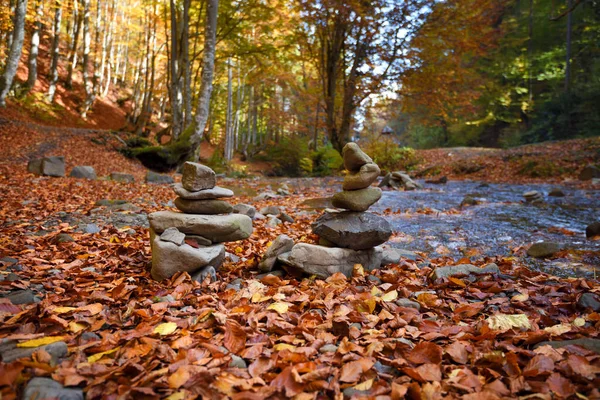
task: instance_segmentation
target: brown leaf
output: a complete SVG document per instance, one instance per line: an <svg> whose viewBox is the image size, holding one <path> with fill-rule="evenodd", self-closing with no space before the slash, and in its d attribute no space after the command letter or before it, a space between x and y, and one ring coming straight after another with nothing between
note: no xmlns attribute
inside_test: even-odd
<svg viewBox="0 0 600 400"><path fill-rule="evenodd" d="M24 365L18 362L13 363L9 364L0 363L0 386L11 386L16 380L19 376L22 370L24 369Z"/></svg>
<svg viewBox="0 0 600 400"><path fill-rule="evenodd" d="M340 377L340 381L350 383L357 382L360 378L364 372L368 371L374 364L374 360L367 358L362 358L355 361L349 362L344 364L341 369Z"/></svg>
<svg viewBox="0 0 600 400"><path fill-rule="evenodd" d="M448 355L452 358L452 360L459 364L466 364L468 361L469 353L467 349L468 344L464 342L460 341L456 341L447 346L445 350Z"/></svg>
<svg viewBox="0 0 600 400"><path fill-rule="evenodd" d="M440 364L442 359L443 351L441 347L433 343L429 342L422 342L417 344L407 356L407 360L415 364L424 364L429 363L436 364Z"/></svg>
<svg viewBox="0 0 600 400"><path fill-rule="evenodd" d="M286 367L271 383L270 385L280 392L285 394L287 398L292 397L300 393L304 390L304 385L296 371L295 372L294 367Z"/></svg>
<svg viewBox="0 0 600 400"><path fill-rule="evenodd" d="M576 390L574 386L572 385L570 381L563 377L558 373L553 373L547 380L548 386L550 390L560 397L566 398L574 394Z"/></svg>
<svg viewBox="0 0 600 400"><path fill-rule="evenodd" d="M554 370L554 363L552 359L544 355L535 355L530 361L527 366L523 371L523 375L527 377L531 377L550 373Z"/></svg>
<svg viewBox="0 0 600 400"><path fill-rule="evenodd" d="M237 321L231 319L227 319L225 323L225 330L224 345L227 349L233 353L238 354L245 348L247 339L246 334L244 330Z"/></svg>

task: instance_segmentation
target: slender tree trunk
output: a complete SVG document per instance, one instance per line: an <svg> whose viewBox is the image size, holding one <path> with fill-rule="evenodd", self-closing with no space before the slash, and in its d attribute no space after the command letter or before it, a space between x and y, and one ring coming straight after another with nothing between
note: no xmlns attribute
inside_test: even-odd
<svg viewBox="0 0 600 400"><path fill-rule="evenodd" d="M24 38L25 17L27 10L27 0L17 0L15 8L13 33L8 57L3 74L0 78L0 107L6 107L6 97L11 89L21 55Z"/></svg>
<svg viewBox="0 0 600 400"><path fill-rule="evenodd" d="M198 105L196 115L196 125L194 131L191 150L195 161L199 159L199 148L209 115L211 92L212 94L216 43L217 16L218 14L218 0L207 0L206 26L205 29L205 42L203 58L203 71L202 69L200 92L198 98Z"/></svg>
<svg viewBox="0 0 600 400"><path fill-rule="evenodd" d="M181 39L181 44L180 65L182 69L183 77L183 108L184 112L183 121L183 126L188 127L192 121L192 105L191 82L191 75L189 53L189 15L191 0L184 0L183 7Z"/></svg>
<svg viewBox="0 0 600 400"><path fill-rule="evenodd" d="M44 6L43 0L37 0L37 4L35 16L36 20L34 24L34 28L32 33L30 50L28 62L29 67L28 70L28 77L26 85L26 91L32 90L37 80L38 73L37 62L39 52L40 38L40 34L42 27L43 10Z"/></svg>
<svg viewBox="0 0 600 400"><path fill-rule="evenodd" d="M80 14L78 5L80 0L73 0L73 5L74 32L72 40L72 44L70 52L68 59L68 68L66 81L65 86L70 89L72 86L72 79L73 73L77 65L77 56L79 40L81 29L83 23L83 19Z"/></svg>
<svg viewBox="0 0 600 400"><path fill-rule="evenodd" d="M171 113L172 135L175 140L178 138L181 133L181 80L181 66L179 65L180 57L180 47L178 27L178 11L175 0L170 0L171 20L171 51L170 68L171 86L170 90L171 96Z"/></svg>
<svg viewBox="0 0 600 400"><path fill-rule="evenodd" d="M565 92L568 94L570 91L571 65L571 59L572 37L572 10L572 0L567 0L567 10L569 10L567 17L566 47L566 54L565 77L565 84L564 82Z"/></svg>
<svg viewBox="0 0 600 400"><path fill-rule="evenodd" d="M62 17L62 0L55 0L55 13L53 27L53 40L51 50L51 64L48 77L49 81L49 85L47 97L48 101L52 103L55 95L57 82L59 77L58 72L58 64L60 53L59 49L60 37L60 29Z"/></svg>
<svg viewBox="0 0 600 400"><path fill-rule="evenodd" d="M227 100L226 123L225 148L224 156L226 161L231 161L233 154L233 145L232 140L233 140L232 117L232 106L233 102L232 87L232 76L231 59L228 59L227 66L228 79L227 90Z"/></svg>
<svg viewBox="0 0 600 400"><path fill-rule="evenodd" d="M94 39L93 62L93 78L92 80L93 86L92 90L95 97L99 92L99 85L101 77L100 76L101 71L100 64L100 59L102 52L100 40L102 14L101 10L102 6L101 0L97 0L96 7L96 15L94 25Z"/></svg>
<svg viewBox="0 0 600 400"><path fill-rule="evenodd" d="M90 17L90 0L82 0L83 6L83 36L84 40L83 57L83 82L85 90L85 98L81 113L82 118L87 118L87 114L92 106L95 99L94 90L94 85L90 76L90 48L91 42L90 25L89 21Z"/></svg>

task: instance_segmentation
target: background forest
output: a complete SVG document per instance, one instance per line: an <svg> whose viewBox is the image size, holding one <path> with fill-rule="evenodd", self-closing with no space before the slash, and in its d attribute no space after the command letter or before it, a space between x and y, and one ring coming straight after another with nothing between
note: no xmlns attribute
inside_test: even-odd
<svg viewBox="0 0 600 400"><path fill-rule="evenodd" d="M93 120L99 128L114 128L115 117L103 107L108 103L125 116L120 128L131 133L126 152L156 170L171 170L185 158L202 156L197 150L203 141L218 148L207 161L216 166L235 158L273 162L277 173L327 175L342 164L338 151L348 140L360 140L383 167L402 161L410 165L411 149L450 146L510 147L526 143L598 135L600 128L600 5L594 0L408 0L404 1L210 0L0 0L0 103L35 115L38 119L64 122L66 113L78 113L81 125Z"/></svg>

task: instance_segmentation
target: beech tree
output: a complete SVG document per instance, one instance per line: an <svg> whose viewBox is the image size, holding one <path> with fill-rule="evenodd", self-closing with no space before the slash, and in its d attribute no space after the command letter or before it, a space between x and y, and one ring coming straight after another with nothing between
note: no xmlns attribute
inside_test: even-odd
<svg viewBox="0 0 600 400"><path fill-rule="evenodd" d="M25 18L27 10L27 0L16 0L15 8L15 12L13 20L14 25L10 49L5 66L4 72L0 78L0 107L6 107L6 97L11 89L21 56L25 30Z"/></svg>

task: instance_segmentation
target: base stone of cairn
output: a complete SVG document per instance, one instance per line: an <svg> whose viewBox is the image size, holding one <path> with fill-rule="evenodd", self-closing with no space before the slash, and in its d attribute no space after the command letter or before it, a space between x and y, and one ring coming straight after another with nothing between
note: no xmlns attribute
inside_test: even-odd
<svg viewBox="0 0 600 400"><path fill-rule="evenodd" d="M350 277L356 264L361 264L366 271L380 268L383 260L384 250L380 245L386 242L393 232L389 222L384 218L365 211L380 199L382 194L381 189L370 186L378 179L380 168L354 143L348 143L343 150L344 165L349 173L344 180L343 191L334 195L332 201L334 206L343 210L326 210L312 225L313 232L320 237L320 245L301 243L295 245L287 252L277 252L277 261L310 274L325 278L338 272ZM271 263L264 265L267 259L271 261L276 253L269 249L260 266L263 271L273 267Z"/></svg>
<svg viewBox="0 0 600 400"><path fill-rule="evenodd" d="M201 270L211 268L217 271L225 257L225 249L222 243L247 239L252 233L252 219L242 214L232 214L233 208L225 199L232 197L234 192L216 186L216 175L212 169L197 163L185 162L183 169L182 183L174 184L174 191L179 196L174 203L181 212L161 211L149 214L151 249L152 247L152 267L151 274L154 279L161 280L168 278L179 272L197 273Z"/></svg>

